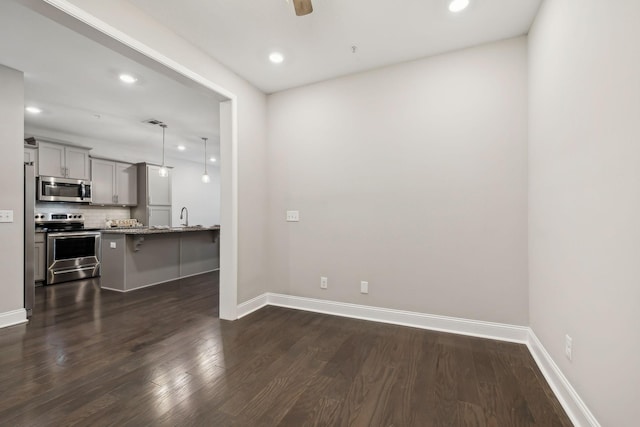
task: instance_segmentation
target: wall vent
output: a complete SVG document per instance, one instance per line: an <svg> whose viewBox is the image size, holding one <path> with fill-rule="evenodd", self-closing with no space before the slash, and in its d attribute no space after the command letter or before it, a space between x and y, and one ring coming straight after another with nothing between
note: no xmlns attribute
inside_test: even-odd
<svg viewBox="0 0 640 427"><path fill-rule="evenodd" d="M143 120L143 123L146 123L154 125L160 125L165 123L159 120L155 119L152 118L152 119Z"/></svg>

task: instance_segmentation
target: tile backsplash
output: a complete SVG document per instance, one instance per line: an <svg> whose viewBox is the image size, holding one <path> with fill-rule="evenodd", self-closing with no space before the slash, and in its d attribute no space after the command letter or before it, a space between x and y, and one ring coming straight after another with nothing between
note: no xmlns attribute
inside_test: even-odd
<svg viewBox="0 0 640 427"><path fill-rule="evenodd" d="M84 214L85 220L85 227L90 228L100 228L105 227L106 220L113 219L126 219L131 218L131 212L129 208L119 207L111 207L95 206L67 203L45 203L37 202L34 211L44 213L63 213L67 212L74 213L80 213Z"/></svg>

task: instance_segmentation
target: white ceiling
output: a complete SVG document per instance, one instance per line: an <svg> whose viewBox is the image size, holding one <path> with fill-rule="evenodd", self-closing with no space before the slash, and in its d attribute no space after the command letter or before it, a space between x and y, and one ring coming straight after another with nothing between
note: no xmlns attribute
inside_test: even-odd
<svg viewBox="0 0 640 427"><path fill-rule="evenodd" d="M283 0L127 0L143 11L206 52L267 93L273 92L347 74L527 33L541 0L472 0L469 9L456 15L448 11L448 0L314 0L314 13L297 18L291 3ZM37 116L25 114L26 135L47 136L99 149L104 144L146 156L145 161L161 162L162 129L142 122L148 118L160 119L168 124L166 135L168 156L201 162L204 154L200 137L209 137L209 151L219 157L219 96L203 88L198 89L142 65L46 18L11 0L0 0L0 64L25 71L25 99L27 104L41 107L45 111ZM125 86L117 77L120 72L132 73L140 80L133 86ZM266 59L273 49L285 54L285 62L276 66ZM187 152L177 152L177 144L187 145Z"/></svg>
<svg viewBox="0 0 640 427"><path fill-rule="evenodd" d="M137 7L212 56L265 92L270 93L334 77L494 41L526 34L537 12L541 0L472 0L469 8L456 15L448 10L449 0L313 0L314 13L297 18L290 0L127 0ZM285 56L285 62L279 65L271 64L266 57L273 50L281 51ZM354 45L358 47L356 53L351 53Z"/></svg>
<svg viewBox="0 0 640 427"><path fill-rule="evenodd" d="M139 64L10 0L1 0L0 5L0 63L25 72L25 104L38 106L44 110L40 115L25 114L25 133L88 146L100 151L100 144L108 144L110 153L123 153L120 159L132 159L161 162L162 128L141 122L152 117L167 123L166 136L167 156L202 162L204 157L203 137L209 137L208 151L215 156L219 155L219 96L203 88L198 90ZM131 73L140 79L135 85L127 86L117 78L121 72ZM177 144L186 144L187 150L181 153L177 150Z"/></svg>

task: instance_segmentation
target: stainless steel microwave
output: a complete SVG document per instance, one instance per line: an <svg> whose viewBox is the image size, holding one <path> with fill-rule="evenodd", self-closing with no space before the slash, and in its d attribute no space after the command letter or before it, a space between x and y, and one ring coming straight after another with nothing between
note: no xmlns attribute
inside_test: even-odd
<svg viewBox="0 0 640 427"><path fill-rule="evenodd" d="M65 202L88 203L92 202L91 195L91 181L53 177L39 176L37 179L37 200L49 202Z"/></svg>

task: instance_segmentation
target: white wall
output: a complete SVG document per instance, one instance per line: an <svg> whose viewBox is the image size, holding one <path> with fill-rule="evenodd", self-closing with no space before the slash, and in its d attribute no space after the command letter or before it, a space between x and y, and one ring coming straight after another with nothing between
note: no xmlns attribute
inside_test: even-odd
<svg viewBox="0 0 640 427"><path fill-rule="evenodd" d="M187 161L172 159L170 164L174 167L172 171L172 197L173 201L172 218L172 225L177 226L185 221L179 219L182 206L187 207L188 213L189 225L203 225L208 226L220 224L220 172L217 166L210 164L206 167L212 182L205 184L201 180L204 170L204 164Z"/></svg>
<svg viewBox="0 0 640 427"><path fill-rule="evenodd" d="M606 2L595 0L556 0L544 2L530 35L530 197L529 249L530 255L530 312L532 328L555 361L602 425L622 427L638 425L637 399L640 394L640 333L637 328L640 323L640 43L640 2L629 0ZM573 362L564 357L564 334L573 337Z"/></svg>
<svg viewBox="0 0 640 427"><path fill-rule="evenodd" d="M528 325L527 256L527 147L527 88L526 37L514 39L333 80L271 95L268 100L270 231L270 263L274 290L296 295L481 320ZM300 223L285 223L286 209L300 210ZM370 294L359 293L360 280L369 280ZM329 290L318 288L321 274L329 277Z"/></svg>
<svg viewBox="0 0 640 427"><path fill-rule="evenodd" d="M23 145L24 95L23 73L0 65L0 145L1 149L0 164L0 179L3 189L0 193L0 210L13 210L14 216L14 223L0 223L0 327L16 319L16 314L9 317L7 313L22 309L24 305L24 236L23 232L24 224L24 171L23 167L24 155ZM23 320L26 314L22 314Z"/></svg>

